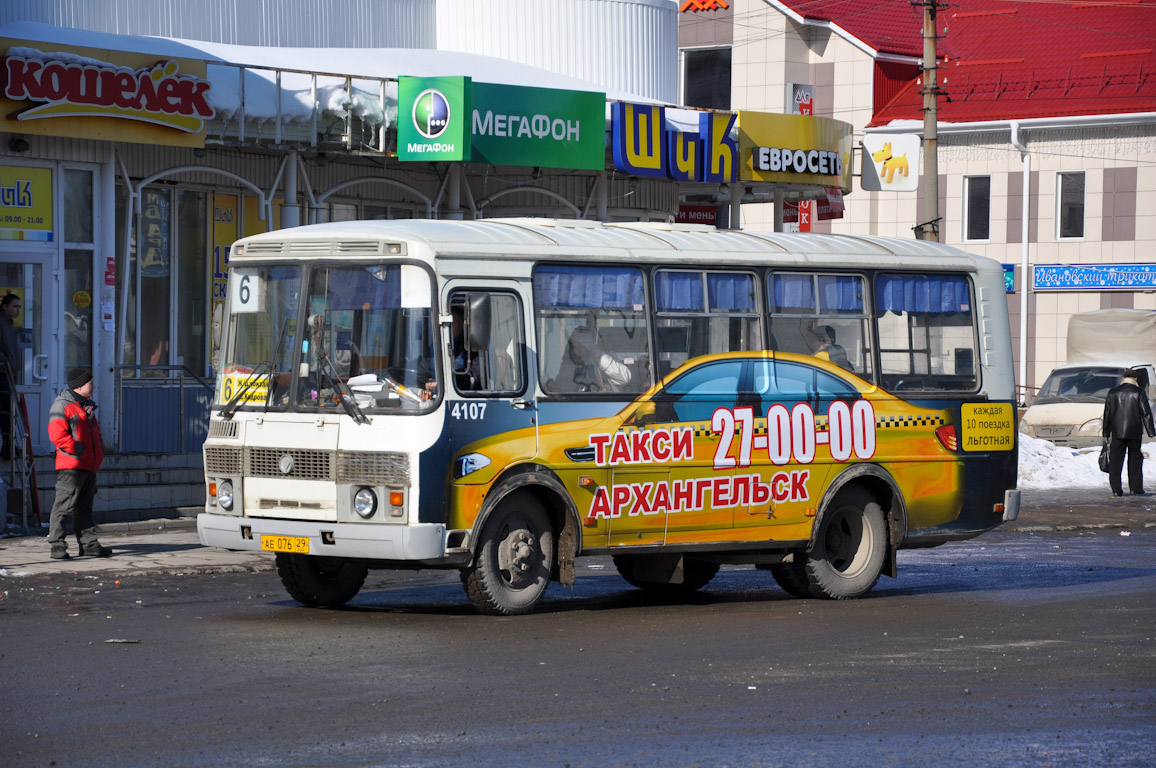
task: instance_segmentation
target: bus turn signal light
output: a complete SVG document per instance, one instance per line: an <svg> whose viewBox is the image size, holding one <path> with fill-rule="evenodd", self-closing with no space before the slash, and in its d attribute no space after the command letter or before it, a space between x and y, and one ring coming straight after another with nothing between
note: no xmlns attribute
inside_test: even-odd
<svg viewBox="0 0 1156 768"><path fill-rule="evenodd" d="M944 425L936 429L935 433L941 444L948 450L954 452L958 452L959 448L958 437L954 425Z"/></svg>

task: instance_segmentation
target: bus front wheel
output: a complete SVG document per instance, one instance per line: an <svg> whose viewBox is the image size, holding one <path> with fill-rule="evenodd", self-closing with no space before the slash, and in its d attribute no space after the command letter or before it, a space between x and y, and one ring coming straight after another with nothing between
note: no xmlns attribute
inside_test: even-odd
<svg viewBox="0 0 1156 768"><path fill-rule="evenodd" d="M472 566L462 571L462 581L471 602L480 612L491 615L514 615L526 613L533 609L545 593L553 566L555 554L555 540L548 516L534 496L525 492L516 492L503 500L484 527Z"/></svg>
<svg viewBox="0 0 1156 768"><path fill-rule="evenodd" d="M862 487L849 486L840 491L823 517L811 551L804 562L810 596L831 599L851 599L867 593L875 584L881 573L887 549L887 529L881 507L875 498Z"/></svg>
<svg viewBox="0 0 1156 768"><path fill-rule="evenodd" d="M285 553L276 553L276 565L279 577L290 596L299 602L312 607L335 607L345 604L359 592L368 574L367 567L344 558L313 556Z"/></svg>

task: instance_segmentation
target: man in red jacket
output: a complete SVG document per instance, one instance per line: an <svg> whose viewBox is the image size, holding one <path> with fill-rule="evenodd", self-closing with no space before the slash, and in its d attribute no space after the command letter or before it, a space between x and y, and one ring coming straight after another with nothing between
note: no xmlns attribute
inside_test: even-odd
<svg viewBox="0 0 1156 768"><path fill-rule="evenodd" d="M113 552L98 541L93 520L93 502L97 487L97 473L104 457L100 428L95 415L96 404L91 400L94 386L91 371L85 368L74 368L68 373L67 386L55 400L49 415L48 434L57 449L56 460L57 479L55 500L50 517L49 539L52 559L70 559L65 527L71 527L79 542L81 555L107 557Z"/></svg>

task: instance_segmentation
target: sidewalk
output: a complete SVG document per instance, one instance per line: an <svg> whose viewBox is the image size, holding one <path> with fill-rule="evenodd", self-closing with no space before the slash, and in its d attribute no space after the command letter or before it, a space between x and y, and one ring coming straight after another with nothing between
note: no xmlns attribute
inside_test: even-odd
<svg viewBox="0 0 1156 768"><path fill-rule="evenodd" d="M0 588L14 579L51 574L112 574L117 572L175 574L245 572L272 570L274 559L271 553L235 552L201 546L197 535L195 518L183 517L155 521L108 524L99 527L101 543L113 549L114 555L108 558L73 557L65 561L50 560L48 542L40 535L0 539ZM1053 491L1024 491L1022 513L1017 521L1000 526L999 531L1038 532L1074 530L1114 529L1136 532L1156 530L1156 494L1112 498L1108 492L1066 489Z"/></svg>

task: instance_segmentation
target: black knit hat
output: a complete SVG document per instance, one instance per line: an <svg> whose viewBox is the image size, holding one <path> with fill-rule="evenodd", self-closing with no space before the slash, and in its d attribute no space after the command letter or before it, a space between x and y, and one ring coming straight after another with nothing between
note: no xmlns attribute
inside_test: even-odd
<svg viewBox="0 0 1156 768"><path fill-rule="evenodd" d="M77 367L70 370L68 374L67 383L69 388L74 390L83 386L93 379L93 377L90 369L81 367Z"/></svg>

